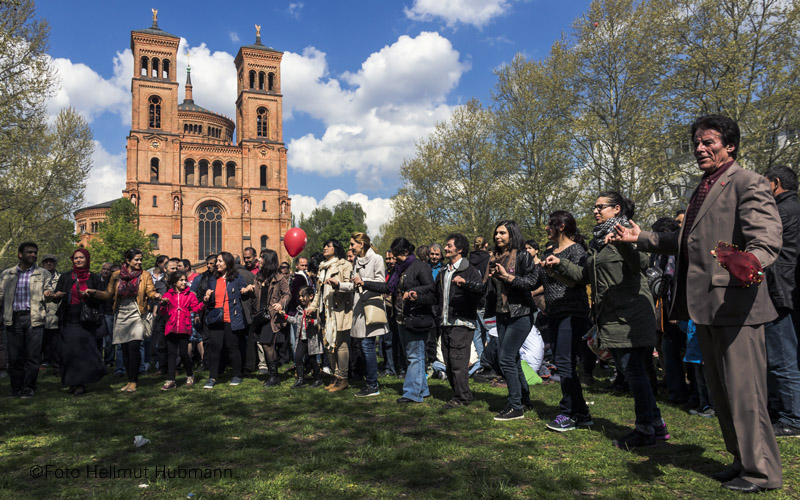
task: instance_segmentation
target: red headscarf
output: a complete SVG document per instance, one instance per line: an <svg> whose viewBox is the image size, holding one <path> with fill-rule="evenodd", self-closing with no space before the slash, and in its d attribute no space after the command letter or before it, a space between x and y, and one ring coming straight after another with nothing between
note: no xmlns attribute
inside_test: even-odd
<svg viewBox="0 0 800 500"><path fill-rule="evenodd" d="M86 259L84 266L80 267L76 267L73 262L72 276L75 282L72 288L70 298L70 304L77 304L81 302L79 291L84 291L88 289L88 281L90 274L90 255L87 249L79 248L72 253L71 260L75 257L76 254L81 253Z"/></svg>

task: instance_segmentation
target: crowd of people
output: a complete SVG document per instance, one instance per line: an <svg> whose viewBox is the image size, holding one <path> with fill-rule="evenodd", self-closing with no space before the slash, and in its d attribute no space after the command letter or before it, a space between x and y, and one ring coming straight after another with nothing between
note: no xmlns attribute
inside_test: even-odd
<svg viewBox="0 0 800 500"><path fill-rule="evenodd" d="M209 373L202 389L213 390L230 367L229 385L238 386L246 376L261 376L267 389L283 383L287 373L293 374L292 389L315 388L337 394L355 384L355 397L379 396L382 375L404 378L397 404L418 405L430 397L429 377L447 379L453 395L441 407L450 412L471 404L476 380L507 388L507 405L493 417L498 421L520 419L533 405L530 386L543 381L561 384L558 415L545 426L560 433L594 425L583 390L594 383L596 366L614 366L613 388L631 392L636 427L613 443L626 450L652 446L671 437L656 399L660 386L666 387L668 403L683 405L693 416L718 418L732 465L712 476L732 491L751 492L781 487L781 462L775 436L800 436L800 372L798 368L797 260L800 249L800 210L797 175L788 167L773 167L763 177L736 164L740 131L733 120L714 115L700 118L691 127L696 159L703 175L685 211L656 220L649 232L636 225L634 204L616 191L598 192L592 210L596 224L587 243L569 211L552 212L546 227L547 245L524 239L515 220L499 220L490 241L453 232L440 243L416 246L404 237L396 237L382 256L363 232L353 233L347 243L332 239L292 263L280 261L275 250L244 248L242 259L228 252L208 256L202 273L193 272L190 261L159 256L153 269L143 270L141 250L130 249L119 266L104 262L99 275L90 271L90 252L80 247L71 256L72 269L59 274L55 257L46 254L37 267L38 246L30 241L19 246L19 263L0 276L0 294L12 397L33 398L39 369L50 366L59 370L63 385L78 397L105 376L109 367L128 380L119 391L137 392L139 375L153 365L165 376L161 391L176 390L179 367L187 377L181 383L192 387L198 370Z"/></svg>

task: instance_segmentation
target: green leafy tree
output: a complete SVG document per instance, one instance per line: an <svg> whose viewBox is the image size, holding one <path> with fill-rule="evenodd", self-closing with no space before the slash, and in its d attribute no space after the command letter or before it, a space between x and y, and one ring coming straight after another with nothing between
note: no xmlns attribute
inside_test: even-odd
<svg viewBox="0 0 800 500"><path fill-rule="evenodd" d="M110 262L120 264L124 262L124 256L126 251L132 248L139 248L143 254L143 264L144 268L152 267L155 262L155 257L151 249L149 237L138 228L138 208L126 198L121 198L113 203L110 208L105 221L100 223L97 237L90 241L88 248L92 256L91 269L98 272L103 262Z"/></svg>
<svg viewBox="0 0 800 500"><path fill-rule="evenodd" d="M348 247L351 234L355 232L366 232L365 213L359 204L351 202L342 202L332 210L325 207L318 207L306 218L301 217L299 227L304 230L307 236L307 243L302 255L307 257L314 253L322 250L322 244L329 239L338 239L346 249Z"/></svg>

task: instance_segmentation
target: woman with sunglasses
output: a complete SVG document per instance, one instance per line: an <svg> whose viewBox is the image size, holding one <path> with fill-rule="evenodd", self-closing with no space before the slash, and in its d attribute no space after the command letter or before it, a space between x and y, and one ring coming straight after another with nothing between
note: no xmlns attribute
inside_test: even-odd
<svg viewBox="0 0 800 500"><path fill-rule="evenodd" d="M568 285L591 284L593 313L600 347L610 350L618 370L622 372L633 394L636 418L635 429L613 444L624 449L655 445L657 440L666 440L670 437L656 402L645 368L647 363L652 363L652 354L656 339L656 326L653 302L645 274L648 264L647 256L638 252L631 243L608 244L616 224L628 226L634 210L634 204L616 191L600 192L593 209L596 222L587 258L583 266L554 255L547 256L543 264L549 273Z"/></svg>

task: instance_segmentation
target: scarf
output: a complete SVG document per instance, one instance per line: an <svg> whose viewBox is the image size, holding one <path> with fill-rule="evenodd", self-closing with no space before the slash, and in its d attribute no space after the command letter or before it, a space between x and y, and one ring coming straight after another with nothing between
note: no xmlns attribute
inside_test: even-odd
<svg viewBox="0 0 800 500"><path fill-rule="evenodd" d="M607 235L614 231L614 227L618 224L629 226L628 218L624 215L620 215L619 217L614 217L596 225L593 229L593 236L594 236L589 245L594 250L598 251L605 246L605 239Z"/></svg>
<svg viewBox="0 0 800 500"><path fill-rule="evenodd" d="M340 259L335 257L320 263L318 275L320 300L319 301L320 306L319 317L322 322L324 330L324 338L330 347L334 345L337 332L337 326L333 312L334 308L333 301L333 290L331 286L322 285L328 277L328 271L333 267L338 264Z"/></svg>
<svg viewBox="0 0 800 500"><path fill-rule="evenodd" d="M402 274L409 268L411 264L417 260L413 254L409 254L403 262L398 260L395 265L394 269L388 282L388 286L391 294L396 295Z"/></svg>
<svg viewBox="0 0 800 500"><path fill-rule="evenodd" d="M117 294L122 297L134 297L138 295L139 281L143 270L133 271L126 262L121 267L119 277L119 281Z"/></svg>
<svg viewBox="0 0 800 500"><path fill-rule="evenodd" d="M88 289L88 280L90 276L90 254L85 248L78 248L72 254L71 259L75 257L76 254L80 253L85 257L86 261L83 267L78 268L73 263L72 275L74 282L70 295L70 305L79 304L81 301L80 292Z"/></svg>
<svg viewBox="0 0 800 500"><path fill-rule="evenodd" d="M514 249L495 256L490 259L489 267L499 264L505 269L508 274L515 275L515 267L517 260L518 251L515 249ZM493 278L497 289L500 295L500 311L505 313L508 309L508 298L510 287L509 283L504 280ZM488 277L490 273L486 273L486 277Z"/></svg>

